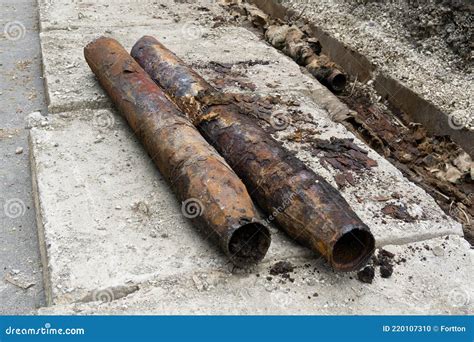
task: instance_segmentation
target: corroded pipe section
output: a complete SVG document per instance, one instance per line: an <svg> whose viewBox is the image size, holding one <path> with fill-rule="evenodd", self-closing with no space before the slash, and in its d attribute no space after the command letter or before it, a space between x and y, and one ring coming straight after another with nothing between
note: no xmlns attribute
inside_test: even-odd
<svg viewBox="0 0 474 342"><path fill-rule="evenodd" d="M243 180L256 202L270 215L269 220L274 221L294 239L323 255L336 270L349 271L359 268L371 257L374 247L374 239L368 228L353 211L339 192L320 176L316 174L297 158L290 154L275 140L255 123L249 116L241 114L235 104L228 101L224 95L219 93L200 76L154 38L146 36L140 39L132 49L132 55L157 83L192 120L206 139L214 146Z"/></svg>
<svg viewBox="0 0 474 342"><path fill-rule="evenodd" d="M305 33L295 26L283 25L272 25L265 28L265 37L268 42L276 48L281 50L300 65L306 67L311 74L320 82L335 92L339 92L343 90L347 81L346 75L340 71L338 66L329 60L328 56L321 54L321 46L317 40L307 37Z"/></svg>
<svg viewBox="0 0 474 342"><path fill-rule="evenodd" d="M236 265L245 266L262 260L266 253L270 244L270 236L268 228L257 219L257 213L244 185L220 155L206 141L146 73L116 40L102 37L87 45L83 51L87 62L103 87L142 143L161 173L167 180L182 203L183 214L204 230L206 237L215 237L223 250Z"/></svg>

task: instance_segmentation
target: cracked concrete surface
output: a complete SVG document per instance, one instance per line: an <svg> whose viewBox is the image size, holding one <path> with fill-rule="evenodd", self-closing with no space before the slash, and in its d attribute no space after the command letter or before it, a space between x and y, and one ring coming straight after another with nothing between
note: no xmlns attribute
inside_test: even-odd
<svg viewBox="0 0 474 342"><path fill-rule="evenodd" d="M361 284L354 273L338 274L331 271L321 259L306 249L298 246L272 226L273 243L264 263L250 270L238 270L181 215L180 206L130 130L114 110L83 59L82 50L86 43L102 34L117 38L128 50L143 34L154 35L207 78L212 79L212 72L199 66L211 61L226 63L259 59L269 62L248 67L246 77L257 86L255 92L297 99L322 138L354 137L341 126L332 122L328 113L318 103L318 83L300 71L299 67L245 29L222 24L215 26L216 18L229 16L213 1L198 1L192 4L178 4L171 1L140 1L144 6L130 6L131 1L124 0L107 7L90 0L71 4L67 0L40 1L41 35L49 109L52 113L48 127L39 127L31 131L32 164L36 179L35 193L40 217L48 303L54 306L39 310L43 314L102 314L169 313L277 314L424 313L472 313L473 252L463 237L460 225L446 216L429 195L406 179L390 164L364 145L378 165L368 173L357 178L356 185L342 190L343 195L376 235L378 245L394 252L398 261L391 279L383 279L377 274L373 284ZM381 217L381 204L376 198L396 192L401 195L400 200L414 213L421 213L415 223ZM286 141L284 137L302 126L297 121L276 135L305 162L334 185L335 170L322 168L320 162L297 144ZM297 266L290 279L267 274L271 264L281 260L289 260ZM118 5L117 16L110 15ZM203 5L210 11L199 10Z"/></svg>

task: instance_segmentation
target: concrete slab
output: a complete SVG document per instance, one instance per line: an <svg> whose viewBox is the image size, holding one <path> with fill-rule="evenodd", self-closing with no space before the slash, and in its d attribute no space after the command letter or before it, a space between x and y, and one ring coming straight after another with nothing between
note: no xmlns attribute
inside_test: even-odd
<svg viewBox="0 0 474 342"><path fill-rule="evenodd" d="M46 286L48 302L56 304L80 300L98 289L126 285L129 281L139 282L156 277L179 276L197 271L222 271L232 268L226 257L188 222L181 212L181 207L161 176L126 124L116 113L108 110L84 111L50 116L50 126L42 129L32 129L30 139L32 154L32 166L35 171L37 206L40 210L44 268L46 272ZM310 255L309 251L294 244L274 230L273 243L266 260L283 259Z"/></svg>
<svg viewBox="0 0 474 342"><path fill-rule="evenodd" d="M108 15L108 10L100 4L96 18L88 1L61 8L62 1L52 1L52 8L42 7L42 23L47 31L41 34L46 82L51 122L49 128L31 130L32 166L36 173L36 195L40 216L48 302L56 307L41 309L41 313L383 313L463 313L470 309L472 293L466 292L465 285L472 283L472 253L463 239L461 225L446 217L430 196L404 178L397 169L356 139L355 143L364 148L379 165L368 172L355 176L355 184L342 189L343 195L376 235L378 245L406 243L450 234L443 256L422 248L423 242L410 246L391 247L408 260L400 265L391 279L377 278L372 286L362 284L354 279L354 274L335 274L316 256L293 243L273 228L273 244L263 264L251 270L232 273L226 258L182 217L179 204L124 122L110 109L111 105L83 59L82 48L102 33L116 38L129 50L138 38L146 34L155 36L187 62L194 65L211 82L216 73L204 66L209 62L232 63L259 60L264 62L249 66L245 73L248 80L256 85L255 94L280 94L284 99L296 98L301 105L299 109L307 119L302 122L290 118L288 127L275 136L310 166L333 184L336 170L324 168L303 144L290 141L289 136L297 129L313 128L315 137L326 139L331 137L354 138L342 125L333 123L318 98L320 84L303 74L296 64L243 28L213 25L213 20L194 9L172 24L164 18L149 18L138 24L132 14L143 15L140 8L118 13L117 18ZM274 278L267 281L268 269L277 260L290 260L298 267L293 280ZM405 205L416 221L406 222L381 215L381 208L389 203ZM180 6L166 8L168 18L178 15ZM443 239L437 238L426 243L433 247L443 243ZM461 298L461 305L452 305L450 297ZM379 200L391 196L396 191L399 199ZM58 13L58 23L52 21L55 11L67 11ZM90 20L104 20L91 28ZM282 105L279 110L288 115L288 108ZM112 301L100 306L96 300ZM443 261L447 267L438 268Z"/></svg>
<svg viewBox="0 0 474 342"><path fill-rule="evenodd" d="M202 64L212 61L230 63L253 60L262 60L270 63L265 70L274 77L284 77L285 86L294 89L298 89L301 83L300 78L301 74L297 65L274 49L258 39L255 35L243 28L231 27L220 27L212 29L204 26L191 26L187 23L169 24L164 24L158 27L135 27L119 28L111 30L99 28L95 30L87 29L72 31L54 31L41 33L41 40L43 52L44 73L46 80L49 109L50 113L87 108L103 108L110 107L110 103L97 83L83 56L83 49L86 44L101 35L107 35L119 40L126 49L130 50L136 41L144 35L153 35L187 62ZM235 44L228 44L229 41L240 42ZM208 71L204 76L213 74ZM224 51L221 46L228 46ZM246 45L245 51L240 47Z"/></svg>
<svg viewBox="0 0 474 342"><path fill-rule="evenodd" d="M188 1L158 0L119 0L115 1L99 0L83 0L79 1L63 0L38 0L40 9L40 19L41 31L62 30L67 30L72 31L79 28L104 28L117 27L162 25L165 23L171 24L180 21L182 17L190 18L194 17L198 20L206 20L206 17L211 17L219 7L216 1L208 0ZM203 10L202 7L213 8L213 12ZM201 10L197 9L201 6Z"/></svg>
<svg viewBox="0 0 474 342"><path fill-rule="evenodd" d="M377 266L375 278L372 284L364 284L354 278L354 274L336 274L326 269L320 262L303 259L291 259L296 268L290 275L291 280L277 275L268 280L270 264L262 264L257 272L233 274L219 272L203 273L198 270L183 277L157 278L139 285L140 290L125 297L117 299L110 297L104 302L99 301L64 305L40 309L39 314L245 314L463 314L472 313L474 308L474 292L471 285L473 281L474 254L465 240L456 235L403 246L386 246L387 251L395 253L395 268L391 278L381 278Z"/></svg>

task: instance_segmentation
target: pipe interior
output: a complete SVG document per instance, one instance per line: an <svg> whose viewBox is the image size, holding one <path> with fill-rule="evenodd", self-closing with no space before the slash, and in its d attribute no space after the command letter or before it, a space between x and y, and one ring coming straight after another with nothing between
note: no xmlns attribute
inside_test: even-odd
<svg viewBox="0 0 474 342"><path fill-rule="evenodd" d="M340 73L341 74L334 75L331 80L331 85L334 90L339 91L343 90L346 84L346 77L344 74Z"/></svg>
<svg viewBox="0 0 474 342"><path fill-rule="evenodd" d="M333 249L333 262L335 267L344 270L352 270L357 269L360 265L368 260L374 251L375 245L375 241L373 235L368 231L360 229L355 229L343 235L336 243Z"/></svg>
<svg viewBox="0 0 474 342"><path fill-rule="evenodd" d="M233 234L229 243L229 251L235 264L244 266L250 264L256 263L262 260L266 254L271 242L270 233L267 227L259 223L249 223L238 228Z"/></svg>

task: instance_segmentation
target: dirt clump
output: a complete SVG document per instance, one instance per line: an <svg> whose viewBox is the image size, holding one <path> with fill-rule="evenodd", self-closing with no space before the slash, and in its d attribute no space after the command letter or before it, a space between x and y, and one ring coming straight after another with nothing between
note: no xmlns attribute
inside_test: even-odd
<svg viewBox="0 0 474 342"><path fill-rule="evenodd" d="M375 275L374 267L371 265L368 266L367 266L363 269L357 273L358 280L364 283L372 284Z"/></svg>
<svg viewBox="0 0 474 342"><path fill-rule="evenodd" d="M271 267L270 272L271 275L286 275L290 272L293 272L294 268L293 264L291 262L285 261L280 261L276 263Z"/></svg>
<svg viewBox="0 0 474 342"><path fill-rule="evenodd" d="M392 253L383 249L380 249L377 254L377 255L373 257L373 261L375 265L380 266L380 274L382 278L388 278L392 276L393 270L394 259L395 255Z"/></svg>

